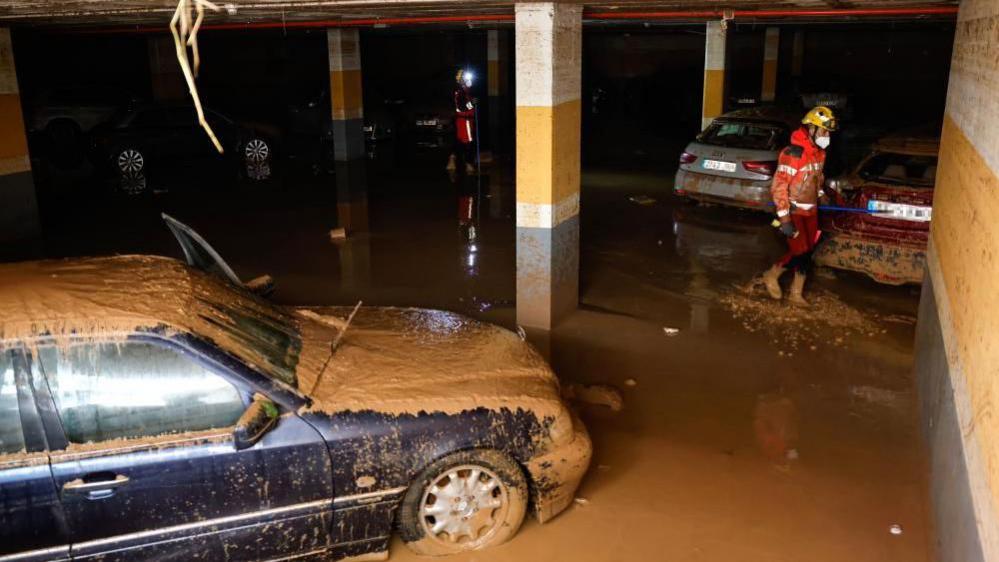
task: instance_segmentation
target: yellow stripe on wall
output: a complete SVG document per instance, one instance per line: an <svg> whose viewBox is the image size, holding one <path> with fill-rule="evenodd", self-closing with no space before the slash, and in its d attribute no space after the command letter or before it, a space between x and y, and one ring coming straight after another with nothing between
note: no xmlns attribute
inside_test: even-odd
<svg viewBox="0 0 999 562"><path fill-rule="evenodd" d="M777 60L765 60L763 66L762 92L761 93L762 101L774 101L776 92L777 70Z"/></svg>
<svg viewBox="0 0 999 562"><path fill-rule="evenodd" d="M333 120L357 119L363 117L363 102L360 70L330 71L330 85Z"/></svg>
<svg viewBox="0 0 999 562"><path fill-rule="evenodd" d="M564 102L552 107L518 106L516 110L517 148L517 202L533 204L556 204L579 193L580 181L580 149L581 101L577 99Z"/></svg>
<svg viewBox="0 0 999 562"><path fill-rule="evenodd" d="M947 115L944 122L934 199L932 235L947 290L958 355L967 384L974 425L966 429L981 449L993 502L999 506L999 452L999 416L993 415L999 398L999 337L999 286L999 206L999 178L958 125Z"/></svg>
<svg viewBox="0 0 999 562"><path fill-rule="evenodd" d="M19 95L7 93L8 94L0 94L0 121L3 125L0 129L0 174L7 174L29 170L28 149Z"/></svg>
<svg viewBox="0 0 999 562"><path fill-rule="evenodd" d="M708 119L716 117L722 114L723 110L723 103L725 76L725 70L706 69L704 76L703 111L703 117Z"/></svg>

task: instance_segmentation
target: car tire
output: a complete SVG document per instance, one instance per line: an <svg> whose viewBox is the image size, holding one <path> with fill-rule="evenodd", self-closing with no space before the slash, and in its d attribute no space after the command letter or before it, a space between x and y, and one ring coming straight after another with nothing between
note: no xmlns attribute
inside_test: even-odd
<svg viewBox="0 0 999 562"><path fill-rule="evenodd" d="M273 145L262 137L255 136L250 138L243 144L242 151L242 155L244 163L249 164L261 164L270 161L273 156Z"/></svg>
<svg viewBox="0 0 999 562"><path fill-rule="evenodd" d="M429 465L410 486L403 500L399 520L400 531L404 542L414 552L421 555L438 556L491 547L504 543L517 533L524 519L529 499L527 480L521 467L502 453L492 450L469 450L451 454Z"/></svg>
<svg viewBox="0 0 999 562"><path fill-rule="evenodd" d="M132 146L124 146L112 152L111 163L113 167L119 175L133 175L140 174L146 171L147 167L146 157L140 149Z"/></svg>

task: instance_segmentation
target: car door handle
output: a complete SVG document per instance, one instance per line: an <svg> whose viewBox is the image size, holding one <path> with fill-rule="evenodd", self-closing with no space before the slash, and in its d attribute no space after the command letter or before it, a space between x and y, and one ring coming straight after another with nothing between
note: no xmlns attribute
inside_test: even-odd
<svg viewBox="0 0 999 562"><path fill-rule="evenodd" d="M67 493L83 495L96 499L109 496L112 491L127 484L130 480L127 475L118 474L112 479L93 482L86 482L81 478L69 481L64 484L62 488L63 492Z"/></svg>

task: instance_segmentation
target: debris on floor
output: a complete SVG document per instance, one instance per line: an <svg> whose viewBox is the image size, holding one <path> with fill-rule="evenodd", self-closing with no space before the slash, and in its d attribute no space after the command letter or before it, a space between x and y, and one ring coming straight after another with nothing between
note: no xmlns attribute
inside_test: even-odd
<svg viewBox="0 0 999 562"><path fill-rule="evenodd" d="M563 394L566 399L580 402L591 405L604 406L608 407L611 411L616 412L620 411L623 407L623 399L618 389L612 386L603 384L590 385L576 384L567 385L563 390Z"/></svg>
<svg viewBox="0 0 999 562"><path fill-rule="evenodd" d="M748 332L759 332L767 336L780 350L780 355L792 356L792 352L803 347L810 349L828 341L828 327L839 335L830 343L842 348L849 336L858 335L871 337L883 333L875 315L868 315L846 304L832 293L821 291L812 292L806 295L810 303L810 307L797 307L782 301L776 301L755 293L746 293L738 290L719 298L720 302Z"/></svg>
<svg viewBox="0 0 999 562"><path fill-rule="evenodd" d="M330 229L329 234L330 240L333 242L341 242L346 240L347 234L345 228L335 228L331 230Z"/></svg>
<svg viewBox="0 0 999 562"><path fill-rule="evenodd" d="M656 203L655 199L645 195L638 195L629 197L629 201L644 206L650 206Z"/></svg>

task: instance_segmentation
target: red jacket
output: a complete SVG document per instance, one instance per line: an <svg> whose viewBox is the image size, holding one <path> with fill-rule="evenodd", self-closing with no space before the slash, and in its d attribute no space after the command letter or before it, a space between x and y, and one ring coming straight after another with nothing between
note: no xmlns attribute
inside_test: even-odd
<svg viewBox="0 0 999 562"><path fill-rule="evenodd" d="M780 222L788 222L790 213L808 215L817 214L817 206L819 198L824 195L822 189L824 178L823 170L826 156L825 151L814 144L804 127L800 127L791 135L791 144L780 152L778 167L771 186L771 193Z"/></svg>
<svg viewBox="0 0 999 562"><path fill-rule="evenodd" d="M454 104L456 113L455 118L455 132L459 141L466 144L474 141L474 122L475 112L473 99L467 86L461 84L456 86L453 95Z"/></svg>

